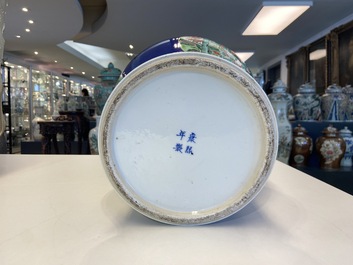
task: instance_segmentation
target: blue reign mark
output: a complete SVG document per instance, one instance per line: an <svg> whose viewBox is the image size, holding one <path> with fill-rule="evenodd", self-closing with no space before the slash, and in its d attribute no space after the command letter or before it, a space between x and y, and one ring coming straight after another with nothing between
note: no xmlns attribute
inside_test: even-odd
<svg viewBox="0 0 353 265"><path fill-rule="evenodd" d="M177 142L173 148L176 152L183 153L191 155L194 155L193 148L192 144L196 144L196 143L195 139L197 138L195 133L193 132L191 132L188 137L186 142L187 144L184 151L183 143ZM184 140L184 136L185 138L187 132L183 130L180 130L178 134L175 135L178 137L179 137L179 141L183 142L184 141L185 143L186 137Z"/></svg>

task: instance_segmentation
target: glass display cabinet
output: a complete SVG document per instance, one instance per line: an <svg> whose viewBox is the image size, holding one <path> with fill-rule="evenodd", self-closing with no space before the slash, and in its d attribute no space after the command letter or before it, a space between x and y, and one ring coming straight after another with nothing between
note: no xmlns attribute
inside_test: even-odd
<svg viewBox="0 0 353 265"><path fill-rule="evenodd" d="M58 109L58 103L59 99L63 96L66 96L68 93L68 80L62 77L55 75L53 75L52 78L52 85L53 89L52 98L53 114L57 115L59 110Z"/></svg>
<svg viewBox="0 0 353 265"><path fill-rule="evenodd" d="M9 85L9 89L5 90L6 96L10 101L8 105L9 109L6 116L6 121L8 124L8 140L10 145L9 152L12 153L18 151L21 140L29 137L30 128L29 95L29 69L22 66L8 63L6 63L6 69L9 69L9 71L3 71L3 80L8 80L5 82Z"/></svg>
<svg viewBox="0 0 353 265"><path fill-rule="evenodd" d="M81 90L86 87L91 95L93 92L93 87L88 84L71 80L59 75L14 64L6 62L2 67L2 83L5 88L3 95L0 95L2 100L1 104L4 106L4 113L6 125L7 147L8 153L16 153L21 152L21 142L25 142L40 141L41 136L36 125L38 120L51 120L54 115L59 115L57 106L60 98L63 96L81 96ZM40 138L36 138L38 136L39 134Z"/></svg>
<svg viewBox="0 0 353 265"><path fill-rule="evenodd" d="M70 93L68 94L72 95L79 96L81 95L81 84L78 82L76 82L72 80L70 82Z"/></svg>
<svg viewBox="0 0 353 265"><path fill-rule="evenodd" d="M51 75L43 71L33 70L32 73L32 113L33 117L40 117L44 119L50 119L52 113L53 105L51 86Z"/></svg>

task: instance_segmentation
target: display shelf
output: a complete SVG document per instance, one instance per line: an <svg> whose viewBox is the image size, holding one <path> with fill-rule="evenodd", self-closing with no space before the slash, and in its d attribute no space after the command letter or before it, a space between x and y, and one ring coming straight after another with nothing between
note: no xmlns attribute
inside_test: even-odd
<svg viewBox="0 0 353 265"><path fill-rule="evenodd" d="M29 94L29 69L15 64L6 63L6 64L2 66L4 91L4 96L3 101L7 126L8 152L12 154L12 148L19 149L19 144L23 138L29 137L30 127Z"/></svg>
<svg viewBox="0 0 353 265"><path fill-rule="evenodd" d="M322 131L330 125L334 126L338 130L342 130L345 126L353 132L353 122L351 121L342 122L322 121L292 121L292 127L295 128L299 124L307 130L309 136L312 137L313 143L313 149L312 153L309 158L308 167L298 167L297 169L310 175L316 178L341 190L353 195L353 167L342 167L338 169L320 169L320 163L319 156L315 146L315 143L318 138L322 136Z"/></svg>

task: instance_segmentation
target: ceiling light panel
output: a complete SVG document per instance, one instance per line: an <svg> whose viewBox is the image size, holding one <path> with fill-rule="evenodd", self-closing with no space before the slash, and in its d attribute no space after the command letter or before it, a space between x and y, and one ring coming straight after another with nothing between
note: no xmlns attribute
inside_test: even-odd
<svg viewBox="0 0 353 265"><path fill-rule="evenodd" d="M254 55L254 52L236 52L236 54L238 57L242 62L246 62L250 57Z"/></svg>
<svg viewBox="0 0 353 265"><path fill-rule="evenodd" d="M277 35L287 27L301 15L312 6L312 1L278 1L274 2L263 2L263 6L249 25L243 33L244 36L251 35Z"/></svg>
<svg viewBox="0 0 353 265"><path fill-rule="evenodd" d="M309 59L310 61L317 60L321 59L322 58L326 57L326 49L319 49L317 50L316 50L310 53L309 55Z"/></svg>

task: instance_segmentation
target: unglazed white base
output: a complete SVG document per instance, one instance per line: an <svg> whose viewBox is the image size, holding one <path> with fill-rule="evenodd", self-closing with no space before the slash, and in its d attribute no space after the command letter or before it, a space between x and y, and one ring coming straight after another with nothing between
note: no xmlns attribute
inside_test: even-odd
<svg viewBox="0 0 353 265"><path fill-rule="evenodd" d="M196 224L213 222L222 219L240 209L252 199L262 187L272 166L277 148L275 119L266 96L252 78L238 67L214 56L196 53L179 53L159 57L137 68L122 80L109 98L102 115L99 141L102 160L111 181L118 191L135 209L152 218L163 222L181 224Z"/></svg>

